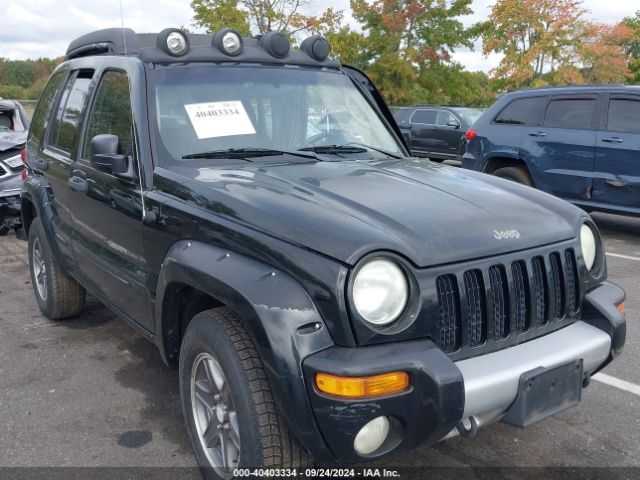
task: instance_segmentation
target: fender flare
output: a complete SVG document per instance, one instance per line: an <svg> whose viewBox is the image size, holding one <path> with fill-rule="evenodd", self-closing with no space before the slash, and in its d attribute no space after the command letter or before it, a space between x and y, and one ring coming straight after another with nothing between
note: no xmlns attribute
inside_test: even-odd
<svg viewBox="0 0 640 480"><path fill-rule="evenodd" d="M303 377L302 362L307 356L334 345L328 330L312 300L302 286L289 275L249 257L202 242L190 240L183 240L174 244L168 251L162 264L158 284L155 308L157 332L156 338L163 358L167 362L166 337L169 320L164 314L167 293L173 283L183 284L199 290L232 309L242 320L252 335L262 359L274 397L292 431L303 445L316 456L327 458L330 454L317 428Z"/></svg>

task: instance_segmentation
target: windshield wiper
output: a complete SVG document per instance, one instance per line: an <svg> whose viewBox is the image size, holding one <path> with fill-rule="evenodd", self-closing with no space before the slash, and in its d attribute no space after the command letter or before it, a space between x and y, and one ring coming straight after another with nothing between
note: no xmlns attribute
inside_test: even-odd
<svg viewBox="0 0 640 480"><path fill-rule="evenodd" d="M316 160L318 159L316 155L308 154L293 150L282 150L266 148L255 148L234 148L195 153L184 155L181 159L238 159L250 161L249 158L271 156L281 155L286 154L304 158Z"/></svg>
<svg viewBox="0 0 640 480"><path fill-rule="evenodd" d="M347 154L354 153L366 153L367 149L355 146L339 145L319 145L315 146L306 147L298 149L301 151L308 151L321 154L339 154L343 153Z"/></svg>
<svg viewBox="0 0 640 480"><path fill-rule="evenodd" d="M400 159L404 157L397 154L369 145L361 143L353 142L351 142L340 146L342 147L351 146L357 146L376 151L383 154L396 159Z"/></svg>

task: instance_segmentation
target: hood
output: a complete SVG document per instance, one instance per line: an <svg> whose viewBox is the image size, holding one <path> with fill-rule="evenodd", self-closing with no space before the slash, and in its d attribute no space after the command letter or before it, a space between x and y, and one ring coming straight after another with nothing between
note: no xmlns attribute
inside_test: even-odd
<svg viewBox="0 0 640 480"><path fill-rule="evenodd" d="M181 192L171 192L192 200L220 214L289 242L351 264L367 253L384 250L399 253L419 267L425 267L496 255L553 243L575 237L582 213L579 209L546 194L498 178L417 159L406 160L317 162L268 166L256 164L233 168L207 168L182 170L180 182L169 182Z"/></svg>
<svg viewBox="0 0 640 480"><path fill-rule="evenodd" d="M27 139L28 131L24 130L25 131L20 131L0 132L0 152L2 152L14 148L19 147L25 144Z"/></svg>

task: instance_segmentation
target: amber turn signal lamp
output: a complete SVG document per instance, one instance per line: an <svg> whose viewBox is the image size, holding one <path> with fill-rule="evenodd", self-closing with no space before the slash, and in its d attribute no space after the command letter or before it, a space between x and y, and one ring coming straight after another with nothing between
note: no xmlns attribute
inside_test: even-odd
<svg viewBox="0 0 640 480"><path fill-rule="evenodd" d="M316 386L320 392L341 397L352 398L360 398L387 395L404 391L409 387L409 375L405 372L392 372L378 375L359 377L348 377L336 376L324 373L317 373L315 379Z"/></svg>
<svg viewBox="0 0 640 480"><path fill-rule="evenodd" d="M621 303L616 306L616 310L622 314L626 313L625 312L625 306L624 302L622 303Z"/></svg>

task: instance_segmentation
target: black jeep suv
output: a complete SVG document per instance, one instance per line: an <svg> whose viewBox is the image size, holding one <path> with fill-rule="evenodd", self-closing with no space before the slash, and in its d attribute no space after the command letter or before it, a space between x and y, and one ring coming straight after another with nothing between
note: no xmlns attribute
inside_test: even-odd
<svg viewBox="0 0 640 480"><path fill-rule="evenodd" d="M520 427L577 404L587 379L621 352L625 340L624 291L606 281L605 255L599 233L588 215L574 206L513 182L411 158L388 109L366 75L329 59L327 41L311 36L294 51L284 35L273 32L258 38L242 38L227 28L210 37L168 29L156 35L139 35L128 29L110 29L88 34L71 43L64 61L53 74L36 109L27 144L28 175L22 193L22 213L29 240L29 258L35 296L44 315L53 320L80 314L88 291L158 346L166 364L179 368L183 414L198 462L212 479L246 474L251 467L298 468L316 457L324 461L373 459L459 434L472 437L478 427L500 419Z"/></svg>

